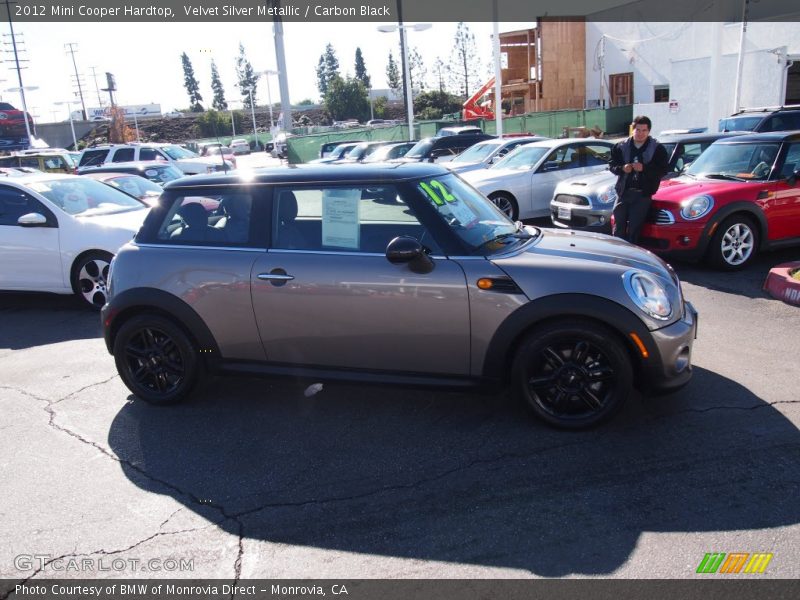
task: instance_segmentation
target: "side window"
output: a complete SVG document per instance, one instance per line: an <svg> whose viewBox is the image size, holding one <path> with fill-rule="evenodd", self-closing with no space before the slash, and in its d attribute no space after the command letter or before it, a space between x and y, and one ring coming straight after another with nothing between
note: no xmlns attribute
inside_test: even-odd
<svg viewBox="0 0 800 600"><path fill-rule="evenodd" d="M686 143L681 146L682 150L680 156L675 162L674 171L679 172L686 168L700 156L705 149L709 146L711 142L704 142L702 143Z"/></svg>
<svg viewBox="0 0 800 600"><path fill-rule="evenodd" d="M166 214L157 232L157 239L160 243L214 246L246 246L251 242L250 230L253 201L250 192L226 192L203 195L188 195L176 197Z"/></svg>
<svg viewBox="0 0 800 600"><path fill-rule="evenodd" d="M162 154L153 148L140 148L139 155L139 160L144 161L161 160L165 160Z"/></svg>
<svg viewBox="0 0 800 600"><path fill-rule="evenodd" d="M39 157L21 157L19 161L19 166L32 168L37 169L41 168L40 167Z"/></svg>
<svg viewBox="0 0 800 600"><path fill-rule="evenodd" d="M112 162L129 162L134 160L135 148L118 148L112 157Z"/></svg>
<svg viewBox="0 0 800 600"><path fill-rule="evenodd" d="M547 172L571 169L580 167L580 153L577 152L577 147L573 145L569 145L560 147L554 150L548 155L539 172Z"/></svg>
<svg viewBox="0 0 800 600"><path fill-rule="evenodd" d="M397 236L411 236L416 238L434 254L442 254L440 248L400 196L394 186L387 185L372 187L285 188L276 190L273 205L272 248L279 249L333 252L374 253L383 254L389 242Z"/></svg>
<svg viewBox="0 0 800 600"><path fill-rule="evenodd" d="M44 159L44 163L45 169L52 170L67 170L67 166L64 160L60 157L49 157Z"/></svg>
<svg viewBox="0 0 800 600"><path fill-rule="evenodd" d="M794 143L789 145L785 161L781 171L781 178L789 178L794 172L796 170L800 169L800 143Z"/></svg>
<svg viewBox="0 0 800 600"><path fill-rule="evenodd" d="M96 166L101 165L104 161L109 151L108 149L104 149L100 150L86 150L82 155L79 162L79 167Z"/></svg>
<svg viewBox="0 0 800 600"><path fill-rule="evenodd" d="M14 188L4 186L0 186L0 226L17 226L17 220L23 215L36 212L45 216L50 220L53 214L43 206L40 202L21 191Z"/></svg>
<svg viewBox="0 0 800 600"><path fill-rule="evenodd" d="M582 148L584 162L584 166L590 167L603 165L607 165L610 161L611 149L609 146L597 144L588 144Z"/></svg>

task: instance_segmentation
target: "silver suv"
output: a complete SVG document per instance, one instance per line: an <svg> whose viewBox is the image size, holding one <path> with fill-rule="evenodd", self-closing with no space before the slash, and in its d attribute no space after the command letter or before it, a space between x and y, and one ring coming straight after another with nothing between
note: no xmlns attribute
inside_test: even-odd
<svg viewBox="0 0 800 600"><path fill-rule="evenodd" d="M226 172L234 169L235 165L219 156L211 157L202 157L190 150L176 144L134 143L118 144L104 145L86 148L80 156L78 167L80 173L86 168L116 163L138 161L159 161L175 166L187 175L212 173L221 171Z"/></svg>
<svg viewBox="0 0 800 600"><path fill-rule="evenodd" d="M489 201L442 166L415 163L259 170L248 178L225 175L185 178L168 184L158 206L152 209L134 240L119 251L111 268L108 303L102 310L105 339L123 381L138 398L160 405L185 399L207 373L236 373L433 386L509 385L534 413L555 427L586 428L613 415L635 388L657 392L677 389L689 381L697 312L683 298L678 278L664 261L624 241L577 232L541 229L512 222Z"/></svg>

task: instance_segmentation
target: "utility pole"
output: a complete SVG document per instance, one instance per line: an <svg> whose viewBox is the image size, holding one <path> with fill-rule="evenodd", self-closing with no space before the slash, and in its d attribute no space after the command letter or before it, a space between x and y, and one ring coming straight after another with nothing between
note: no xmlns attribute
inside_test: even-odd
<svg viewBox="0 0 800 600"><path fill-rule="evenodd" d="M71 54L74 68L75 72L75 78L78 89L78 94L81 102L82 110L82 117L84 121L87 120L87 114L82 90L80 77L78 71L75 58L75 49L76 43L66 43L65 46L67 48L67 52Z"/></svg>
<svg viewBox="0 0 800 600"><path fill-rule="evenodd" d="M100 93L100 89L97 81L96 66L89 67L92 71L93 78L95 83L98 100L98 107L102 109L103 103Z"/></svg>
<svg viewBox="0 0 800 600"><path fill-rule="evenodd" d="M28 137L28 143L31 144L31 134L25 95L25 90L22 79L20 63L17 50L16 39L14 32L12 20L12 13L9 0L5 0L12 43L15 63L18 77L20 94L22 103L23 117Z"/></svg>

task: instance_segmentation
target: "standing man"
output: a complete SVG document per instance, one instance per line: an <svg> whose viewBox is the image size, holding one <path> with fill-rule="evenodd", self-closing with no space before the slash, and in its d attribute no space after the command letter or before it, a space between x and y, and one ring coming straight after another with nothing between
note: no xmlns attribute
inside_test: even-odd
<svg viewBox="0 0 800 600"><path fill-rule="evenodd" d="M647 116L638 116L633 119L633 136L615 145L612 150L609 166L611 172L619 177L615 187L618 198L613 209L614 224L613 235L624 239L632 243L637 243L640 231L649 211L653 194L658 190L661 178L667 173L669 159L665 148L655 139L650 137L651 121Z"/></svg>

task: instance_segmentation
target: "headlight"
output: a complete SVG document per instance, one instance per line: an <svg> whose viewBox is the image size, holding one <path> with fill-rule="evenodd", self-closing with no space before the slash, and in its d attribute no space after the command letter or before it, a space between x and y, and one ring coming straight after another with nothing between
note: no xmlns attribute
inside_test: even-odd
<svg viewBox="0 0 800 600"><path fill-rule="evenodd" d="M600 191L597 195L597 199L598 203L603 204L608 204L615 203L618 198L614 185L610 185Z"/></svg>
<svg viewBox="0 0 800 600"><path fill-rule="evenodd" d="M713 207L713 197L704 195L691 198L681 202L681 209L680 213L683 218L687 220L696 220L706 215Z"/></svg>
<svg viewBox="0 0 800 600"><path fill-rule="evenodd" d="M623 276L623 282L626 291L635 304L645 313L658 320L667 320L672 313L672 306L668 295L662 284L654 277L644 272L638 271L628 271Z"/></svg>
<svg viewBox="0 0 800 600"><path fill-rule="evenodd" d="M0 112L0 120L4 120L8 119L8 115L6 113L2 112Z"/></svg>

